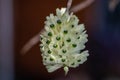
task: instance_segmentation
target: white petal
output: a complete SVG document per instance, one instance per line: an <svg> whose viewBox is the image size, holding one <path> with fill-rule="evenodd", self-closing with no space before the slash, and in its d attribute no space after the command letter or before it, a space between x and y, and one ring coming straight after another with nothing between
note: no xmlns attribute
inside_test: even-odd
<svg viewBox="0 0 120 80"><path fill-rule="evenodd" d="M70 69L66 66L64 67L65 75L67 75L67 74L69 70Z"/></svg>
<svg viewBox="0 0 120 80"><path fill-rule="evenodd" d="M56 64L54 65L47 65L46 67L49 73L50 71L50 73L53 72L62 67L62 65L60 64Z"/></svg>

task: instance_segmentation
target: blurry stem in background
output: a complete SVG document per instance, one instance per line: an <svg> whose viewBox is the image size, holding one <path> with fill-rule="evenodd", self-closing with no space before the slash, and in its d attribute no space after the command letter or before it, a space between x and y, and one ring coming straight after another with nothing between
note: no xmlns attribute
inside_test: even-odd
<svg viewBox="0 0 120 80"><path fill-rule="evenodd" d="M14 49L13 51L14 47L14 41L13 43L14 39L14 32L13 17L13 0L0 0L0 80L14 80Z"/></svg>
<svg viewBox="0 0 120 80"><path fill-rule="evenodd" d="M72 0L68 0L68 2L67 2L67 11L74 12L75 14L76 12L83 10L85 8L89 6L94 2L94 0L85 0L85 1L83 1L83 2L76 5L74 7L71 8ZM40 39L40 32L28 41L24 46L21 51L22 54L24 55L26 53L28 52L33 46L39 42ZM71 9L70 8L71 8Z"/></svg>

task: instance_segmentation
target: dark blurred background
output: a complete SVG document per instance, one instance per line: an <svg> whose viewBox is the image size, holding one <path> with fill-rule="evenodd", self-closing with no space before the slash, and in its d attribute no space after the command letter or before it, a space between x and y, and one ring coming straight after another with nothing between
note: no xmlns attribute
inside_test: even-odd
<svg viewBox="0 0 120 80"><path fill-rule="evenodd" d="M86 62L75 69L70 69L70 70L67 76L65 76L63 71L64 70L60 69L52 73L48 73L44 65L43 67L41 53L39 49L39 43L34 46L25 56L21 55L20 51L25 44L30 39L40 31L44 28L44 23L46 16L47 16L51 13L55 13L56 8L66 7L67 0L0 0L0 80L120 80L120 1L118 0L96 0L88 7L83 10L76 13L74 14L78 16L79 20L80 18L80 23L84 23L86 27L88 35L89 35L88 40L89 40L86 46L89 51L90 56L89 56L87 61ZM84 0L74 0L72 5L75 5L81 2L86 1ZM115 7L110 8L113 3Z"/></svg>

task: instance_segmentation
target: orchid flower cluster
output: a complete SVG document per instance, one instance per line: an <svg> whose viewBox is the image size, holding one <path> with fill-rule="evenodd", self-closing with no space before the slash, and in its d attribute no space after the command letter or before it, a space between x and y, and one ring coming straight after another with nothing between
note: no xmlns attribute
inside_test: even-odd
<svg viewBox="0 0 120 80"><path fill-rule="evenodd" d="M48 71L49 72L53 72L58 69L63 67L65 74L67 74L69 70L69 67L74 68L78 67L79 65L84 63L87 59L88 55L89 57L88 50L82 50L85 48L85 44L88 40L87 38L88 36L85 29L84 24L79 24L79 18L78 20L77 16L73 15L73 13L69 13L66 9L67 8L62 8L60 9L56 9L56 15L52 14L49 14L51 15L46 17L46 18L44 30L41 32L40 37L41 44L40 45L40 49L42 53L43 63L46 67Z"/></svg>

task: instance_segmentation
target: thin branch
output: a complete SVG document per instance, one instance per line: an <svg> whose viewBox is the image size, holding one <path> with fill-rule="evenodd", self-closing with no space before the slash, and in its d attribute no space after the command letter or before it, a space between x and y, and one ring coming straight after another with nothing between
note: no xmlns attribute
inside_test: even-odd
<svg viewBox="0 0 120 80"><path fill-rule="evenodd" d="M69 12L70 9L72 4L72 0L68 0L67 5L67 11Z"/></svg>
<svg viewBox="0 0 120 80"><path fill-rule="evenodd" d="M82 10L87 7L91 5L95 0L85 0L84 2L80 3L79 4L74 6L75 7L72 7L70 11L75 13Z"/></svg>
<svg viewBox="0 0 120 80"><path fill-rule="evenodd" d="M92 3L94 2L94 0L87 0L79 4L74 6L72 9L71 6L72 5L72 0L68 0L68 3L67 3L67 11L69 11L69 10L75 13L76 12L80 11L85 8L88 7ZM24 47L22 48L21 52L23 54L27 53L33 46L39 42L39 39L40 39L40 32L32 38L24 45ZM71 9L70 8L71 8Z"/></svg>
<svg viewBox="0 0 120 80"><path fill-rule="evenodd" d="M33 46L39 42L40 38L40 31L39 33L29 40L24 46L21 51L22 55L23 55L29 51Z"/></svg>

